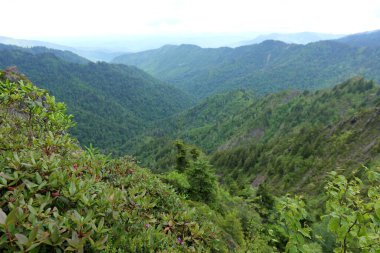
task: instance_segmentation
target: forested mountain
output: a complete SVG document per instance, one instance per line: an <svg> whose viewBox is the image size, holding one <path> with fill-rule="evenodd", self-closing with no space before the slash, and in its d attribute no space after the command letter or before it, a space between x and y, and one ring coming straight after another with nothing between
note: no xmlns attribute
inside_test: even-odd
<svg viewBox="0 0 380 253"><path fill-rule="evenodd" d="M206 97L219 92L240 88L244 88L252 90L259 94L266 94L291 88L298 89L315 89L330 86L356 75L360 75L380 81L379 63L380 47L356 47L337 41L322 41L304 45L288 44L276 41L266 41L260 44L235 48L223 48L213 49L201 48L193 45L165 46L159 49L132 54L128 54L115 58L113 62L134 65L163 80L169 81L178 87L200 98Z"/></svg>
<svg viewBox="0 0 380 253"><path fill-rule="evenodd" d="M227 181L233 179L241 186L253 183L257 186L264 182L268 183L272 191L280 194L291 191L301 191L314 193L321 189L321 184L328 172L340 168L344 168L343 173L348 175L363 164L375 163L379 157L380 140L378 135L380 123L380 88L371 81L367 81L361 78L353 78L331 89L312 92L285 91L260 98L243 91L237 91L211 97L191 109L156 124L152 130L137 138L139 142L130 146L136 148L134 152L140 160L153 169L164 171L175 166L176 149L174 144L176 139L181 139L189 144L197 146L210 154L212 163Z"/></svg>
<svg viewBox="0 0 380 253"><path fill-rule="evenodd" d="M67 103L69 112L75 114L76 127L72 131L79 139L84 146L91 143L107 152L113 151L121 153L120 146L137 133L142 131L146 125L155 120L166 117L187 107L191 104L191 99L184 93L150 76L137 68L105 63L93 63L79 62L75 59L84 59L71 53L55 50L40 48L28 49L2 45L0 49L0 68L5 68L16 65L20 72L24 73L35 83L48 90L60 100Z"/></svg>
<svg viewBox="0 0 380 253"><path fill-rule="evenodd" d="M28 48L21 47L2 44L0 44L0 51L3 55L4 54L11 52L15 52L17 51L21 53L22 52L32 54L34 55L49 54L56 56L58 58L67 62L83 64L89 63L90 61L67 50L63 51L39 46Z"/></svg>
<svg viewBox="0 0 380 253"><path fill-rule="evenodd" d="M242 182L247 181L257 186L264 182L270 185L273 192L283 193L291 191L313 193L322 190L321 184L330 171L342 169L341 173L350 176L354 170L360 169L364 165L376 165L380 160L380 139L378 134L380 130L380 88L372 82L358 78L354 78L336 86L331 90L318 91L313 93L290 94L286 92L281 94L270 95L255 105L252 111L242 114L240 120L243 128L248 129L243 133L231 138L212 155L213 164L226 174Z"/></svg>
<svg viewBox="0 0 380 253"><path fill-rule="evenodd" d="M346 36L337 40L338 41L352 46L359 47L380 47L380 30L375 30L377 31L373 31L356 34Z"/></svg>

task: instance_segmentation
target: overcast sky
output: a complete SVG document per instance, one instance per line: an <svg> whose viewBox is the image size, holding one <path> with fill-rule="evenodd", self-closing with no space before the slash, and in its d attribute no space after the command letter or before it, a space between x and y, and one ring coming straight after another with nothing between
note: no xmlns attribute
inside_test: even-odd
<svg viewBox="0 0 380 253"><path fill-rule="evenodd" d="M232 0L80 0L3 0L0 5L1 11L0 18L1 26L0 35L18 38L32 39L56 37L98 36L147 34L151 35L160 34L229 33L236 33L253 32L266 33L277 32L286 33L306 31L326 33L345 34L380 29L380 0L374 0Z"/></svg>

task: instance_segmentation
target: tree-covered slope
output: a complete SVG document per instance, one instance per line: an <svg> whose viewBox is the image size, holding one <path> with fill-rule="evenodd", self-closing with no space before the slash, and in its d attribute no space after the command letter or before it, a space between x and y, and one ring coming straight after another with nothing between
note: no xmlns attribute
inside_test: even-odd
<svg viewBox="0 0 380 253"><path fill-rule="evenodd" d="M233 178L258 185L264 182L273 187L273 191L280 193L292 191L314 192L321 189L320 186L329 171L342 168L341 173L348 175L354 170L375 162L379 159L380 145L379 133L380 119L379 109L380 101L380 89L371 82L360 79L352 79L328 90L305 94L300 94L283 103L271 104L272 95L256 107L255 113L248 113L241 115L241 122L244 118L246 132L230 139L215 152L212 158L213 164ZM259 136L249 134L259 131L263 133Z"/></svg>
<svg viewBox="0 0 380 253"><path fill-rule="evenodd" d="M24 73L35 83L48 90L59 99L67 103L69 112L75 114L77 125L72 131L74 135L78 137L82 144L87 145L91 143L105 151L113 151L121 153L120 146L151 122L160 118L167 117L188 107L191 103L191 99L181 91L155 79L137 68L120 65L101 63L78 64L63 60L54 54L43 51L37 53L34 48L29 50L3 46L3 50L0 50L0 69L15 65L20 72Z"/></svg>
<svg viewBox="0 0 380 253"><path fill-rule="evenodd" d="M330 86L356 75L360 75L380 81L379 67L380 47L357 47L331 40L312 43L305 45L288 44L276 41L266 41L260 44L233 48L224 48L212 49L202 48L190 45L167 46L154 50L120 56L115 58L113 62L134 65L146 71L156 77L170 82L190 93L201 98L223 91L240 88L248 88L260 94L266 94L291 88L296 89L315 89Z"/></svg>
<svg viewBox="0 0 380 253"><path fill-rule="evenodd" d="M166 170L170 168L174 163L175 154L174 143L175 139L181 139L187 143L197 146L207 153L214 151L228 139L242 130L237 126L241 125L235 121L235 118L248 108L255 100L255 96L252 94L243 90L239 90L215 95L208 98L191 108L182 112L165 119L157 121L142 134L137 136L128 143L129 153L133 154L143 164L153 169Z"/></svg>
<svg viewBox="0 0 380 253"><path fill-rule="evenodd" d="M252 183L256 186L266 181L278 193L306 190L310 192L317 191L328 172L342 166L348 174L363 164L367 164L377 159L379 151L379 119L380 88L371 81L367 81L361 78L353 78L331 89L312 92L307 91L303 92L287 91L256 98L243 90L210 97L195 107L156 124L153 129L145 133L144 137L138 138L139 142L133 145L137 158L151 167L162 171L170 169L176 156L174 143L176 139L181 139L188 143L199 147L209 154L214 165L226 180L233 178L243 185Z"/></svg>

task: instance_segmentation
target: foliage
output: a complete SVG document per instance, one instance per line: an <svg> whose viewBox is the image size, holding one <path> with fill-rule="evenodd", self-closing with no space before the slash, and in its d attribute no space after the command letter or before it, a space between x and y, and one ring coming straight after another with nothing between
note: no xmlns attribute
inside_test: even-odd
<svg viewBox="0 0 380 253"><path fill-rule="evenodd" d="M380 173L366 169L368 179L365 185L362 180L355 176L348 179L345 177L334 172L329 173L331 178L325 188L328 195L328 199L326 203L326 214L325 218L329 219L328 228L335 236L338 247L333 252L354 252L358 251L365 252L378 252L380 249L380 236L379 232L380 226Z"/></svg>
<svg viewBox="0 0 380 253"><path fill-rule="evenodd" d="M179 141L178 140L175 144L177 149L177 154L176 159L177 163L176 166L176 170L183 173L189 165L189 162L186 156L186 150L183 143Z"/></svg>
<svg viewBox="0 0 380 253"><path fill-rule="evenodd" d="M173 186L175 190L179 193L183 194L187 194L191 186L190 186L187 175L183 173L181 173L177 171L172 171L162 176L163 181Z"/></svg>
<svg viewBox="0 0 380 253"><path fill-rule="evenodd" d="M247 250L267 250L271 251L268 245L269 238L265 238L258 227L261 219L254 209L254 206L249 203L248 199L253 197L254 193L247 189L244 193L245 199L231 195L222 185L218 183L217 178L205 155L196 148L188 145L178 139L174 144L178 150L177 155L173 154L177 160L176 164L182 164L187 165L183 168L181 167L160 176L164 181L174 187L178 193L182 193L196 205L201 205L208 211L204 214L209 217L212 221L222 227L224 232L224 238L229 245L229 249L234 251L243 252Z"/></svg>
<svg viewBox="0 0 380 253"><path fill-rule="evenodd" d="M190 198L197 201L201 201L207 203L211 203L215 200L217 179L214 172L208 162L204 160L200 159L192 163L186 172L190 186L189 193Z"/></svg>
<svg viewBox="0 0 380 253"><path fill-rule="evenodd" d="M168 173L162 177L164 181L172 185L180 193L187 194L190 199L192 200L210 204L215 202L218 187L217 178L208 161L204 156L197 148L189 146L178 139L174 144L177 150L176 159L176 170Z"/></svg>
<svg viewBox="0 0 380 253"><path fill-rule="evenodd" d="M281 252L322 252L323 245L323 252L378 252L380 247L379 238L380 221L379 210L379 186L380 176L379 169L369 169L365 168L365 171L359 173L368 177L363 181L356 176L358 175L352 175L348 178L333 171L327 181L324 192L321 199L324 199L325 208L317 210L316 216L322 219L313 219L309 210L314 207L304 201L302 197L298 196L291 197L290 195L280 197L275 199L275 203L276 209L271 211L271 215L269 219L263 221L260 226L262 227L264 232L258 234L263 238L270 238L269 244L273 245L275 249ZM327 231L331 231L331 236Z"/></svg>
<svg viewBox="0 0 380 253"><path fill-rule="evenodd" d="M301 198L297 196L295 198L291 198L286 196L277 200L277 206L276 208L279 215L278 220L278 224L277 228L279 233L286 238L287 241L285 249L285 252L310 252L307 247L311 247L307 243L307 239L311 239L311 228L301 222L305 221L308 217L308 214L305 208L305 204Z"/></svg>

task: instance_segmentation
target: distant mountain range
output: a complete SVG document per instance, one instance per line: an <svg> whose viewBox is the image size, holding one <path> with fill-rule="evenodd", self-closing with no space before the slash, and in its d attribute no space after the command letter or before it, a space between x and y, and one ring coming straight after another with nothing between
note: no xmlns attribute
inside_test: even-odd
<svg viewBox="0 0 380 253"><path fill-rule="evenodd" d="M111 50L103 49L97 49L72 47L43 41L35 40L16 39L8 37L0 36L0 44L13 45L26 48L37 47L45 47L47 48L73 52L92 61L104 61L108 62L117 56L122 54L126 52L119 52Z"/></svg>
<svg viewBox="0 0 380 253"><path fill-rule="evenodd" d="M314 89L329 86L356 75L360 75L380 81L380 45L377 40L380 30L375 32L349 36L336 40L319 41L305 45L289 44L283 42L270 40L257 44L235 48L219 48L215 49L203 48L193 45L165 46L155 50L151 50L138 53L126 54L115 58L113 62L137 66L159 79L167 81L199 98L203 98L219 92L240 88L250 89L258 93L263 94L291 88L298 89Z"/></svg>
<svg viewBox="0 0 380 253"><path fill-rule="evenodd" d="M313 42L324 40L328 40L337 39L342 37L345 35L329 34L318 33L306 32L303 32L299 33L293 33L287 34L279 33L275 33L263 35L259 35L259 36L252 40L244 41L238 43L234 46L240 46L256 44L262 43L263 41L270 40L275 40L280 41L291 44L291 43L298 44L307 44Z"/></svg>
<svg viewBox="0 0 380 253"><path fill-rule="evenodd" d="M56 43L47 42L42 40L35 40L17 39L8 37L0 36L0 44L13 45L23 47L34 47L36 46L73 52L92 61L104 61L109 62L114 58L127 52L137 52L161 47L166 44L179 44L183 43L200 45L214 48L228 45L233 47L258 43L270 39L283 41L289 43L294 43L303 44L320 40L338 38L339 35L322 34L307 32L302 33L288 34L277 34L261 35L253 40L246 39L256 36L253 34L218 34L212 35L208 34L198 35L171 35L166 36L162 35L148 36L132 36L89 38L71 38L53 39Z"/></svg>

